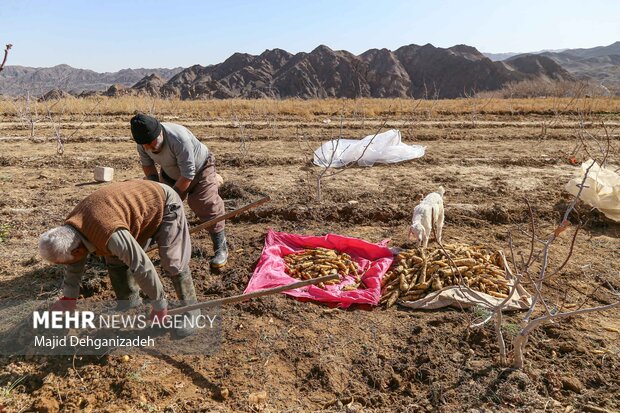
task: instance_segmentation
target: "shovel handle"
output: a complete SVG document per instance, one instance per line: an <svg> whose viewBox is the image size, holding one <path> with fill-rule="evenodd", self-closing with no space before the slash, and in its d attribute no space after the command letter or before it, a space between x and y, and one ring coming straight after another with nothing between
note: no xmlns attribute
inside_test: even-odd
<svg viewBox="0 0 620 413"><path fill-rule="evenodd" d="M250 293L227 297L194 304L169 310L167 314L171 315L178 314L197 309L202 309L215 307L228 304L232 304L242 302L254 298L269 295L302 287L332 280L339 279L338 273L320 277L307 280L301 281L286 285L257 291Z"/></svg>
<svg viewBox="0 0 620 413"><path fill-rule="evenodd" d="M214 218L189 229L189 233L192 234L213 226L219 222L233 217L242 213L250 209L254 208L263 204L269 201L271 197L267 196L258 200L245 206ZM146 250L147 253L157 248L157 245L153 245Z"/></svg>

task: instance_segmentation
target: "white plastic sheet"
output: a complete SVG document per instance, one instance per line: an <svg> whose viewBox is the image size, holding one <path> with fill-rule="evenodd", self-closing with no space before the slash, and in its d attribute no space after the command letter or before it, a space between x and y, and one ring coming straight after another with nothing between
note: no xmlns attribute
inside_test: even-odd
<svg viewBox="0 0 620 413"><path fill-rule="evenodd" d="M580 174L572 179L566 184L565 189L573 195L577 195L579 188L588 168L592 165L585 180L583 190L580 195L580 199L589 205L600 210L607 218L620 223L620 176L610 169L603 168L591 159L582 164Z"/></svg>
<svg viewBox="0 0 620 413"><path fill-rule="evenodd" d="M342 139L332 140L321 145L314 153L314 164L323 167L331 167L338 168L356 162L360 166L371 166L377 163L395 163L422 157L425 152L425 147L418 145L408 145L401 142L401 134L399 130L393 129L376 135L370 135L360 140Z"/></svg>

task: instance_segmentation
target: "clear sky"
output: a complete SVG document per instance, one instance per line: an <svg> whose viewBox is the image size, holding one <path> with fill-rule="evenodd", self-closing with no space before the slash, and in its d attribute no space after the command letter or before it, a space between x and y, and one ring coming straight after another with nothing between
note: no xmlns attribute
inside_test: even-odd
<svg viewBox="0 0 620 413"><path fill-rule="evenodd" d="M448 47L458 44L468 44L483 52L526 52L544 49L585 48L608 45L620 39L620 0L467 0L409 0L214 0L193 1L135 0L0 0L0 44L13 43L7 65L47 67L63 63L100 72L129 68L186 67L196 64L205 65L219 63L235 52L258 54L267 49L280 48L293 53L310 51L321 44L359 54L371 48L387 48L393 50L404 45L430 43L438 47Z"/></svg>

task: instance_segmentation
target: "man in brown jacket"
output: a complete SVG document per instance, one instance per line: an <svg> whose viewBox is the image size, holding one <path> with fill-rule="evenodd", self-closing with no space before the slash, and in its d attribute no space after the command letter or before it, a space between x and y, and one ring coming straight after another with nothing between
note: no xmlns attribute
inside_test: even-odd
<svg viewBox="0 0 620 413"><path fill-rule="evenodd" d="M153 264L144 249L149 240L156 240L164 274L172 279L175 290L183 306L197 302L193 281L189 269L191 246L188 227L181 200L176 192L166 185L144 180L134 180L111 184L94 192L79 203L67 217L63 226L54 228L41 235L39 242L39 250L42 257L50 262L67 265L63 285L64 296L53 305L52 311L74 311L87 256L89 252L105 257L109 275L121 309L141 305L138 286L151 300L151 318L158 318L160 323L167 314L168 305L161 281ZM183 337L192 334L194 322L175 330L176 335ZM192 320L200 314L200 309L185 314Z"/></svg>

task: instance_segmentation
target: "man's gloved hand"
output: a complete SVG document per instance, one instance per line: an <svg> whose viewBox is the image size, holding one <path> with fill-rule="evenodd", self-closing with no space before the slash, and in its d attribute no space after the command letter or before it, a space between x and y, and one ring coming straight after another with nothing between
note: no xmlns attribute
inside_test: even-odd
<svg viewBox="0 0 620 413"><path fill-rule="evenodd" d="M152 308L149 316L149 320L153 322L155 322L156 319L159 324L159 325L163 325L165 317L167 317L168 312L167 308L165 308L161 310L155 310Z"/></svg>
<svg viewBox="0 0 620 413"><path fill-rule="evenodd" d="M148 180L158 182L160 181L159 178L158 174L151 174L149 175L144 177L145 180Z"/></svg>
<svg viewBox="0 0 620 413"><path fill-rule="evenodd" d="M51 306L50 311L62 311L75 312L77 305L77 299L75 298L63 297L58 300Z"/></svg>

